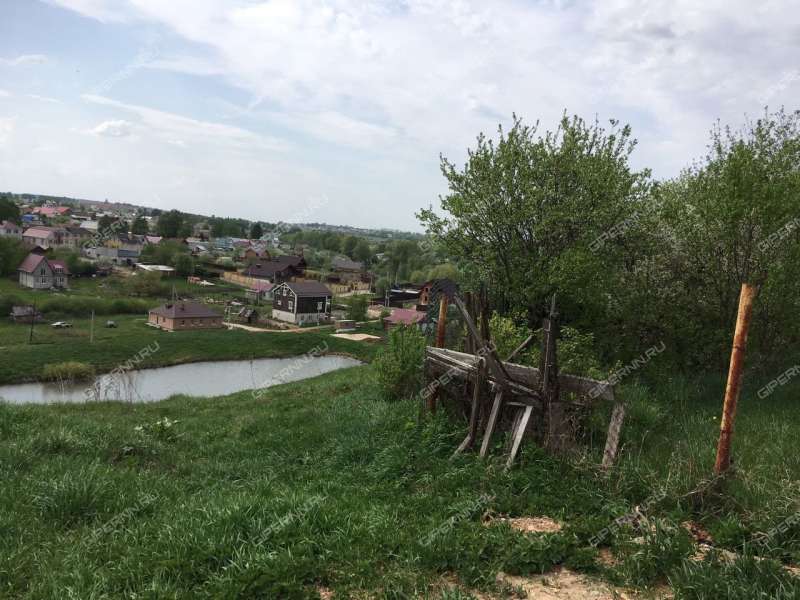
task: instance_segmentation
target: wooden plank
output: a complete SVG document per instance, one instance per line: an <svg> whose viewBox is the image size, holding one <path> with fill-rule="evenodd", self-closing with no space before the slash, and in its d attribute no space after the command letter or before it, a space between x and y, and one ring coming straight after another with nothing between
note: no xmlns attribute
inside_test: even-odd
<svg viewBox="0 0 800 600"><path fill-rule="evenodd" d="M561 391L570 393L589 398L613 402L615 398L612 384L607 381L600 381L584 377L559 373L558 380ZM536 389L540 388L540 376L539 369L507 362L503 366L512 380L522 384L529 388ZM466 364L474 364L476 356L452 350L438 350L448 356ZM428 352L437 350L429 347Z"/></svg>
<svg viewBox="0 0 800 600"><path fill-rule="evenodd" d="M602 468L608 468L614 463L618 449L620 433L625 414L625 408L623 403L619 402L614 405L610 421L602 463Z"/></svg>
<svg viewBox="0 0 800 600"><path fill-rule="evenodd" d="M508 363L512 361L518 354L526 349L531 343L535 338L534 334L531 334L506 358L504 362Z"/></svg>
<svg viewBox="0 0 800 600"><path fill-rule="evenodd" d="M496 392L493 405L491 411L482 442L480 453L480 457L484 459L487 454L502 405L503 401L503 395L504 391L501 386L496 386Z"/></svg>
<svg viewBox="0 0 800 600"><path fill-rule="evenodd" d="M516 428L512 432L512 446L506 464L506 469L509 469L512 465L519 450L522 441L526 432L527 428L533 410L532 406L528 406L521 411L522 413L516 424Z"/></svg>
<svg viewBox="0 0 800 600"><path fill-rule="evenodd" d="M469 425L468 432L466 437L453 454L454 457L467 449L472 447L477 436L479 411L480 407L480 399L484 376L484 369L482 365L477 370L475 374L473 392L471 404Z"/></svg>
<svg viewBox="0 0 800 600"><path fill-rule="evenodd" d="M484 342L478 332L461 299L456 294L453 299L460 312L464 320L468 330L473 337L482 354L486 357L489 368L496 380L498 384L505 387L510 378L497 357L495 351Z"/></svg>

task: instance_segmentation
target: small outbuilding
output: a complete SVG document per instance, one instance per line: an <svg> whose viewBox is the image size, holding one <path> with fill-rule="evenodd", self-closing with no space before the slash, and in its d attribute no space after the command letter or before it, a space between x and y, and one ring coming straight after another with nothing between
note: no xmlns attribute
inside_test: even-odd
<svg viewBox="0 0 800 600"><path fill-rule="evenodd" d="M187 301L178 301L166 304L150 310L148 316L148 322L153 325L169 331L220 328L224 327L223 316L204 304Z"/></svg>

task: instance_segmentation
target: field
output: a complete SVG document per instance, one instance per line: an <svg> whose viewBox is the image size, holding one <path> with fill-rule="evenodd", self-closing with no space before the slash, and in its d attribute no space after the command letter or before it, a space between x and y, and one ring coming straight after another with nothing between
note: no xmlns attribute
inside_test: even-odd
<svg viewBox="0 0 800 600"><path fill-rule="evenodd" d="M44 365L67 361L77 361L92 364L98 372L109 371L128 360L145 348L158 342L158 351L147 356L139 365L144 368L207 360L224 360L281 357L301 355L325 343L330 352L344 353L363 360L370 360L376 348L372 345L342 340L330 336L331 327L296 334L279 332L253 333L236 329L232 330L188 331L168 333L146 326L146 312L98 314L95 321L94 341L90 343L90 319L85 305L98 294L98 280L79 280L72 291L58 295L48 292L22 290L12 282L3 279L0 288L0 299L11 294L41 304L46 301L56 304L56 309L45 312L45 322L34 325L31 344L31 326L23 324L15 324L4 318L0 320L0 384L38 380ZM241 288L229 289L222 285L215 293L228 298L241 293ZM167 298L135 299L144 307L155 306ZM67 329L53 329L50 323L61 318L74 326ZM99 299L103 304L131 301L113 295ZM78 315L65 314L57 309L58 304L74 308ZM106 320L114 320L117 328L105 328ZM374 327L367 327L368 332L373 333Z"/></svg>
<svg viewBox="0 0 800 600"><path fill-rule="evenodd" d="M430 598L455 599L519 597L518 585L560 566L618 586L633 586L645 596L669 590L679 598L800 598L800 583L782 566L800 563L800 527L796 517L800 470L797 389L784 388L762 401L749 392L743 396L735 445L735 473L727 482L710 483L722 381L665 381L652 391L635 384L621 387L630 408L618 467L604 475L596 467L602 441L599 430L587 432L582 455L561 461L527 445L518 466L504 474L499 447L490 461L481 462L471 454L448 460L464 433L463 424L444 413L418 423L416 403L382 401L368 365L268 390L258 401L248 392L212 399L175 398L150 405L97 404L17 407L0 406L0 596L38 598L171 597L331 598ZM522 534L501 517L546 517L564 524L560 532ZM703 561L691 560L697 545L681 524L689 522L709 535L715 548ZM617 519L638 507L644 513L633 528L625 526L593 541Z"/></svg>

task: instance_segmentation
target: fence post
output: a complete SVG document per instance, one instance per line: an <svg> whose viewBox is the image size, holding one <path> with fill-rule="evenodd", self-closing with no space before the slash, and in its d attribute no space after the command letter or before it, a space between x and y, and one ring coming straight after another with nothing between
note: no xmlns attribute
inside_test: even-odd
<svg viewBox="0 0 800 600"><path fill-rule="evenodd" d="M730 467L730 451L738 399L740 394L743 365L748 333L754 301L759 287L744 282L741 288L738 311L728 377L725 394L715 466L715 471L717 475L724 473Z"/></svg>

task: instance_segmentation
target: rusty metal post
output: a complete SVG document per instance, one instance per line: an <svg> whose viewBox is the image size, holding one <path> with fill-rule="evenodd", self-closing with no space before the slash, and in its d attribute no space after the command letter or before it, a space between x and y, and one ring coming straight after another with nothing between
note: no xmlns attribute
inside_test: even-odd
<svg viewBox="0 0 800 600"><path fill-rule="evenodd" d="M754 300L758 290L757 286L745 283L741 289L738 311L725 396L715 466L715 473L719 475L725 472L730 465L730 457L731 443L738 399L740 394L742 373L749 326L751 318Z"/></svg>
<svg viewBox="0 0 800 600"><path fill-rule="evenodd" d="M443 292L440 297L439 316L437 326L436 343L436 347L440 348L444 348L445 342L445 331L448 303L448 298ZM428 397L428 403L427 408L431 413L435 412L439 393L438 387L435 392Z"/></svg>
<svg viewBox="0 0 800 600"><path fill-rule="evenodd" d="M445 294L441 294L440 301L439 314L437 328L436 347L440 348L444 348L445 343L446 323L448 304L448 299Z"/></svg>

